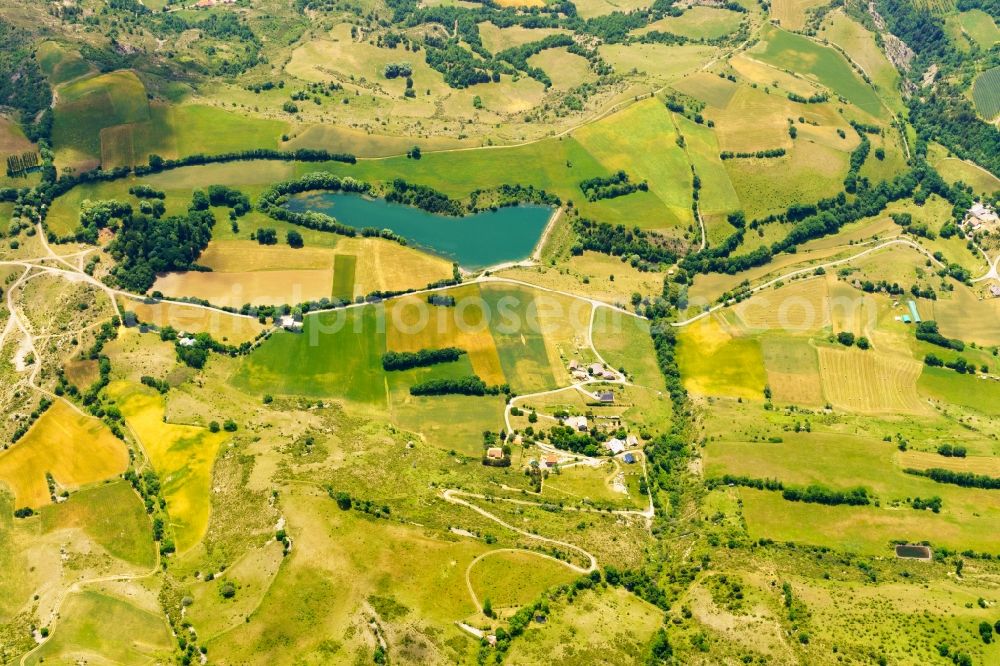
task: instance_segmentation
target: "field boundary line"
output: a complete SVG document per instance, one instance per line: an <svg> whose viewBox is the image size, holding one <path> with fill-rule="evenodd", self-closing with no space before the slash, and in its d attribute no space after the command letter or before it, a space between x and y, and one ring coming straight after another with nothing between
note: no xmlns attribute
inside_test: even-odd
<svg viewBox="0 0 1000 666"><path fill-rule="evenodd" d="M516 527L476 505L455 496L457 494L475 496L456 489L445 489L441 495L442 499L453 504L464 506L508 529L523 536L546 543L567 548L585 557L589 562L587 569L569 562L564 563L569 567L580 574L588 574L597 569L597 561L596 557L581 547L572 544L529 532Z"/></svg>
<svg viewBox="0 0 1000 666"><path fill-rule="evenodd" d="M475 564L484 559L491 556L503 553L524 553L532 555L556 562L574 571L578 571L573 564L544 553L528 549L508 547L490 550L479 555L472 560L467 567L465 573L465 578L468 591L478 613L483 613L483 608L474 590L471 579L471 571Z"/></svg>
<svg viewBox="0 0 1000 666"><path fill-rule="evenodd" d="M800 275L813 273L818 269L825 269L850 262L872 253L894 245L902 245L916 250L940 267L944 266L925 247L911 240L898 238L878 244L858 253L842 259L827 262L795 270L781 275L750 289L748 293L752 295L770 287L777 283ZM728 299L727 301L719 303L688 319L670 323L674 327L683 327L696 322L721 309L737 303L736 299Z"/></svg>

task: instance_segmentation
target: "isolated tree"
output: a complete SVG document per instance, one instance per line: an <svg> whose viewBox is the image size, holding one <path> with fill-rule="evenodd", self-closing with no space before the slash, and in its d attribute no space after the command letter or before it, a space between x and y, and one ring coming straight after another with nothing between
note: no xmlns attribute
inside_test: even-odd
<svg viewBox="0 0 1000 666"><path fill-rule="evenodd" d="M236 593L236 588L234 584L230 581L226 581L222 583L219 589L219 595L226 599L230 599L234 597Z"/></svg>
<svg viewBox="0 0 1000 666"><path fill-rule="evenodd" d="M487 617L494 618L494 613L490 598L485 598L483 605L483 614Z"/></svg>
<svg viewBox="0 0 1000 666"><path fill-rule="evenodd" d="M837 341L841 344L845 346L852 346L855 341L855 337L853 333L844 331L837 334Z"/></svg>

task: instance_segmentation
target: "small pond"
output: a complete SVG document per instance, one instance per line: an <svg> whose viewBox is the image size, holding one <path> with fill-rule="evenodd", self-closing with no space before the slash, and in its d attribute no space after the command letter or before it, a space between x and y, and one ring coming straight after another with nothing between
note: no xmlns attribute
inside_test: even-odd
<svg viewBox="0 0 1000 666"><path fill-rule="evenodd" d="M508 207L461 217L452 217L433 214L418 208L365 197L356 194L335 192L313 192L289 197L287 208L297 212L313 211L330 215L342 223L359 229L367 227L392 230L410 244L456 262L465 269L474 270L506 262L519 261L530 257L553 212L553 208L531 205Z"/></svg>

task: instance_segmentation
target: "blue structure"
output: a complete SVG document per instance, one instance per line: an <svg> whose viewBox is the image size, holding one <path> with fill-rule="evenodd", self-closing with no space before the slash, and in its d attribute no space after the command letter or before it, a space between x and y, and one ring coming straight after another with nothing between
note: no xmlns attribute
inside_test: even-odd
<svg viewBox="0 0 1000 666"><path fill-rule="evenodd" d="M627 464L631 464L635 463L635 458L633 454L631 453L626 453L623 457L623 461Z"/></svg>
<svg viewBox="0 0 1000 666"><path fill-rule="evenodd" d="M910 312L912 316L912 320L916 323L920 323L921 319L917 310L916 304L914 300L909 300L908 305Z"/></svg>

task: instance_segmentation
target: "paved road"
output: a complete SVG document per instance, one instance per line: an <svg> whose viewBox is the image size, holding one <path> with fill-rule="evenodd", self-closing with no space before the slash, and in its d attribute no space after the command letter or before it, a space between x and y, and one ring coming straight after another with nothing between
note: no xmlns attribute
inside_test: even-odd
<svg viewBox="0 0 1000 666"><path fill-rule="evenodd" d="M989 266L989 270L982 276L974 279L973 282L979 282L989 280L995 280L1000 282L1000 252L991 262L988 256L983 252Z"/></svg>

